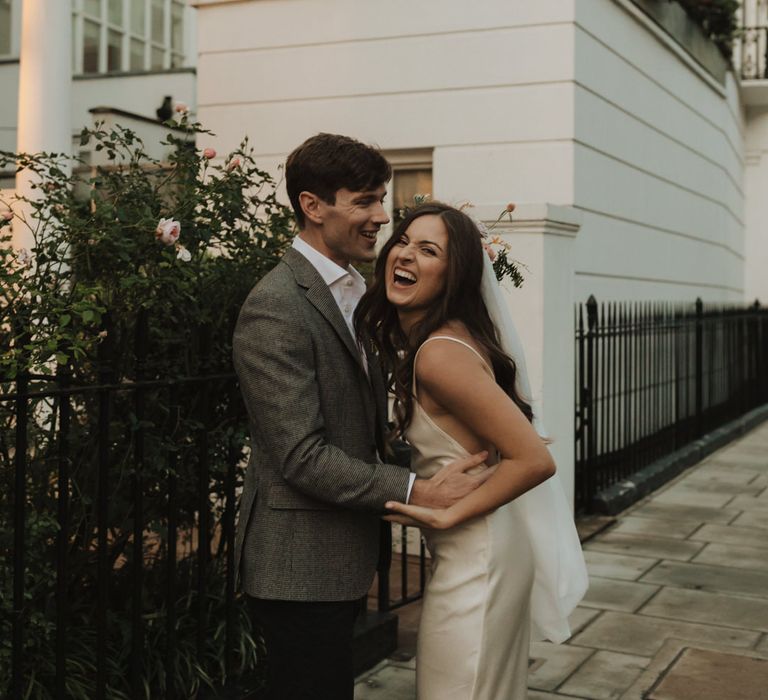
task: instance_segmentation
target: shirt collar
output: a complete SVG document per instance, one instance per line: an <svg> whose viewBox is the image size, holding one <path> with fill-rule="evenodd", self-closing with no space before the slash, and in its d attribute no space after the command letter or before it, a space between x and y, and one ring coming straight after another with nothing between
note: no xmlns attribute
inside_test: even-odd
<svg viewBox="0 0 768 700"><path fill-rule="evenodd" d="M330 286L344 277L349 275L358 283L364 284L364 279L356 269L350 265L345 269L318 251L297 235L293 238L292 247L304 256L310 262L320 275L328 286Z"/></svg>

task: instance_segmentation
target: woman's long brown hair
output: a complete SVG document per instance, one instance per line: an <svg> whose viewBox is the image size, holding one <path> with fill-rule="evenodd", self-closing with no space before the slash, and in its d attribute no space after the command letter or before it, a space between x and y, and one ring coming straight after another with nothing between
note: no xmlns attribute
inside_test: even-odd
<svg viewBox="0 0 768 700"><path fill-rule="evenodd" d="M481 280L485 255L479 230L471 218L454 207L436 201L432 201L409 210L381 251L376 262L373 282L355 311L355 328L360 343L372 343L389 375L389 386L395 397L396 435L402 435L412 420L413 404L412 383L416 351L431 334L451 321L462 322L473 338L485 351L491 362L497 384L505 391L531 422L533 417L531 406L517 391L515 384L517 369L514 361L502 350L497 331L481 297ZM441 217L448 233L446 287L413 329L410 341L401 328L396 307L387 300L385 274L387 257L414 220L427 214Z"/></svg>

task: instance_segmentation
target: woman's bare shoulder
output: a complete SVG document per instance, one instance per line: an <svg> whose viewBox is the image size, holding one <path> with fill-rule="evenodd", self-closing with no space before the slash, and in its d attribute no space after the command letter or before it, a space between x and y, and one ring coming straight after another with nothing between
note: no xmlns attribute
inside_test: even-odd
<svg viewBox="0 0 768 700"><path fill-rule="evenodd" d="M482 358L487 365L489 362L484 348L472 335L463 323L459 321L450 321L431 333L420 352L417 373L420 378L435 371L445 371L448 365L454 366L458 364L464 366L468 364L473 365ZM446 336L462 342L460 343L450 342L439 342L439 338L446 338ZM467 343L480 357L469 351L461 343Z"/></svg>

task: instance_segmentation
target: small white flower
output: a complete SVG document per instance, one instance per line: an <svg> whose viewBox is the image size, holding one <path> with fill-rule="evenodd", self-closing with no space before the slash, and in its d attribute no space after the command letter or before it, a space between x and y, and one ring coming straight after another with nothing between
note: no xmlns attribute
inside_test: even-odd
<svg viewBox="0 0 768 700"><path fill-rule="evenodd" d="M184 262L189 262L192 257L190 251L183 246L178 246L177 251L177 259L178 259Z"/></svg>
<svg viewBox="0 0 768 700"><path fill-rule="evenodd" d="M168 246L175 244L180 234L180 223L174 220L161 218L157 226L155 233L156 239Z"/></svg>
<svg viewBox="0 0 768 700"><path fill-rule="evenodd" d="M21 248L17 251L16 258L19 265L25 267L31 264L33 257L31 253L25 248Z"/></svg>

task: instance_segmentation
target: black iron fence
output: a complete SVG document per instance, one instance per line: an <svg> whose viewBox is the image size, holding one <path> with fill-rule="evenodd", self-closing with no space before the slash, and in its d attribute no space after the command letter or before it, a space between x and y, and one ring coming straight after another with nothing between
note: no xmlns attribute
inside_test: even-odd
<svg viewBox="0 0 768 700"><path fill-rule="evenodd" d="M768 310L756 304L750 307L704 306L699 298L694 306L659 303L600 303L592 296L587 303L576 306L576 510L588 512L593 498L599 491L635 473L643 467L768 400Z"/></svg>
<svg viewBox="0 0 768 700"><path fill-rule="evenodd" d="M222 337L231 337L231 328L218 331L222 338L212 339L210 326L184 330L184 352L175 356L173 341L144 312L122 329L105 322L106 338L96 359L51 368L51 374L21 373L12 379L0 377L0 472L7 487L0 489L0 609L0 697L116 699L212 697L243 697L260 686L259 643L235 587L233 562L236 506L246 462L247 418ZM382 560L374 593L379 611L389 611L421 597L426 580L425 550L418 529L395 528L396 551ZM382 528L383 552L392 552L392 532Z"/></svg>
<svg viewBox="0 0 768 700"><path fill-rule="evenodd" d="M202 689L213 692L255 666L257 645L235 590L233 559L235 501L243 465L246 422L234 374L217 370L208 362L206 328L190 332L198 347L191 377L153 369L152 346L148 338L149 319L142 315L136 324L135 363L128 378L103 356L95 375L62 365L50 375L22 373L0 384L0 469L7 480L0 492L0 546L4 561L0 575L0 696L12 698L187 698Z"/></svg>
<svg viewBox="0 0 768 700"><path fill-rule="evenodd" d="M741 78L745 80L759 80L768 78L768 26L749 26L741 28L736 44L736 57L740 70Z"/></svg>

